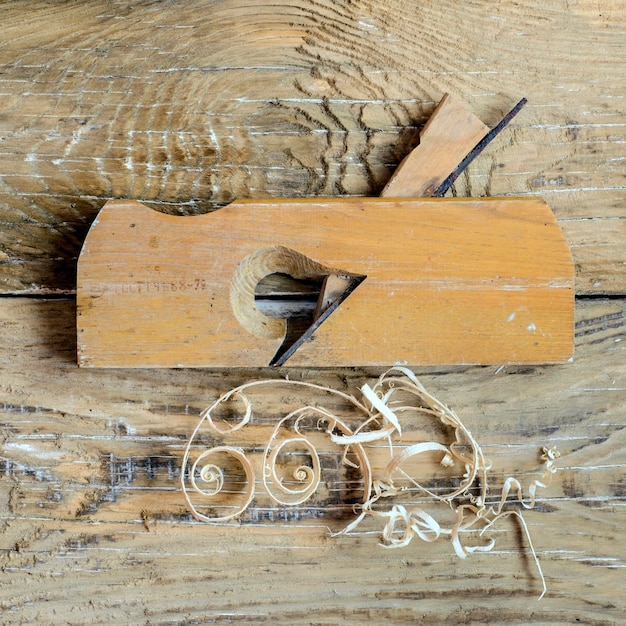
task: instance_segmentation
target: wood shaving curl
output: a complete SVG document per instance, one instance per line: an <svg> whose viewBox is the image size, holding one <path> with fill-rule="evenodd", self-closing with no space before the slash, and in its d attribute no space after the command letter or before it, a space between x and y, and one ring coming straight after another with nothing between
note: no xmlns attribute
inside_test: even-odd
<svg viewBox="0 0 626 626"><path fill-rule="evenodd" d="M286 379L253 381L230 390L205 410L185 450L182 467L188 468L193 443L203 423L219 435L229 435L247 425L253 417L252 403L246 393L254 388L285 385L306 387L348 402L362 418L360 425L353 430L343 420L324 407L307 405L291 412L276 425L264 450L262 465L262 483L265 491L276 504L290 506L302 504L313 496L321 482L320 460L315 446L304 431L304 424L315 420L317 430L328 435L331 441L343 449L342 463L360 470L363 480L363 500L356 518L335 536L352 532L367 518L382 519L382 545L387 548L403 548L415 538L432 543L442 536L449 537L456 555L462 559L475 552L488 552L496 546L493 538L480 545L468 545L460 539L465 531L479 529L480 537L497 522L508 517L515 517L523 529L542 584L541 599L548 588L526 523L519 510L504 510L505 505L516 502L526 509L535 507L537 488L546 488L556 470L555 463L559 456L557 449L544 447L541 452L542 476L529 484L527 498L519 480L511 476L505 479L497 504L487 504L489 462L473 435L454 412L429 393L409 369L395 366L383 374L374 385L361 386L362 401L347 393L311 383ZM184 497L193 515L201 521L224 521L239 517L254 499L255 473L253 465L241 448L223 445L203 451L181 476ZM210 499L224 490L224 477L221 469L208 458L219 452L233 457L241 466L246 480L245 491L234 511L212 517L201 513L192 501L192 494ZM422 454L439 454L441 468L450 468L459 465L465 469L458 485L441 495L421 484L405 469L408 461ZM449 445L431 440L403 446L393 443L402 436L401 417L411 418L411 414L432 417L453 435ZM395 503L388 507L380 506L389 498L409 493L426 495L446 505L455 513L455 522L446 527L421 507ZM380 478L373 478L369 460L364 446L380 442L388 444L389 458ZM310 463L297 465L286 481L279 472L279 457L287 448L298 448L308 456ZM243 403L243 413L239 420L225 427L216 425L214 414L221 405L236 398ZM285 437L286 429L294 434ZM357 462L348 458L350 452Z"/></svg>

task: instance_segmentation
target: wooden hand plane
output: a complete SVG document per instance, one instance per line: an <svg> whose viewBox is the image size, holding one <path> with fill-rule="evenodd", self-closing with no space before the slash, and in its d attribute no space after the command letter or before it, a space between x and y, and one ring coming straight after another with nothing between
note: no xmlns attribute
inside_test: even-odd
<svg viewBox="0 0 626 626"><path fill-rule="evenodd" d="M330 366L541 363L567 361L573 349L574 275L569 249L551 209L537 198L441 198L454 179L521 108L523 100L491 131L458 100L445 96L420 134L420 145L404 160L379 198L337 198L241 200L206 215L185 217L164 215L132 200L110 200L104 205L89 231L78 261L77 292L78 362L83 367L214 367L283 365L324 367ZM275 301L288 302L292 295L298 303L288 314Z"/></svg>

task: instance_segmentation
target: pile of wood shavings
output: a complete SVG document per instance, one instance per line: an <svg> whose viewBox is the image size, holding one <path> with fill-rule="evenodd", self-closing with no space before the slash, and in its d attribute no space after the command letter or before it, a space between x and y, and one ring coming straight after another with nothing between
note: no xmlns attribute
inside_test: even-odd
<svg viewBox="0 0 626 626"><path fill-rule="evenodd" d="M300 386L331 394L349 403L364 417L358 428L351 430L344 421L323 407L307 405L289 413L275 428L263 455L262 480L265 491L276 504L287 506L301 504L313 496L322 477L316 448L300 429L304 419L314 417L318 428L328 434L331 440L345 451L342 461L360 470L363 477L363 502L359 505L356 519L334 536L352 532L368 517L383 520L382 545L389 548L404 548L416 537L426 542L434 542L442 536L449 536L457 556L464 558L475 552L488 552L496 546L493 539L482 545L467 546L461 540L461 532L479 528L481 536L497 521L510 516L516 517L524 531L543 587L539 600L546 592L545 579L525 521L519 510L503 510L511 495L526 509L534 508L537 488L546 487L556 469L555 460L560 456L556 449L543 447L541 455L543 467L540 479L531 480L525 500L521 483L512 476L505 479L497 504L487 505L489 462L475 439L456 414L428 392L408 368L394 367L383 374L374 385L361 387L362 399L331 388L300 381L284 380L265 380L253 381L230 390L205 410L186 448L183 461L182 485L184 497L194 516L201 521L223 521L238 517L250 504L254 498L255 473L253 465L242 449L231 446L218 446L204 450L189 467L192 443L203 423L216 433L227 435L244 427L252 419L252 404L245 392L255 387L273 385ZM217 517L203 515L191 500L194 493L210 497L219 494L223 487L223 471L208 458L219 453L229 455L243 467L247 484L243 502L234 512ZM426 453L440 455L440 465L447 468L459 463L465 470L458 485L446 493L436 493L421 484L405 470L408 460ZM432 418L453 435L449 444L428 440L402 447L393 441L402 436L401 416L418 414ZM455 522L445 527L421 507L396 504L384 509L380 504L408 490L426 495L447 505L455 514ZM296 468L292 476L298 486L289 486L278 476L277 459L282 448L295 442L305 448L312 462ZM389 460L380 477L373 478L365 445L381 442L389 447ZM217 425L213 415L222 404L235 398L243 402L244 412L239 420L225 427ZM288 439L281 439L279 434L287 423L295 435ZM356 465L348 460L348 450L358 461Z"/></svg>

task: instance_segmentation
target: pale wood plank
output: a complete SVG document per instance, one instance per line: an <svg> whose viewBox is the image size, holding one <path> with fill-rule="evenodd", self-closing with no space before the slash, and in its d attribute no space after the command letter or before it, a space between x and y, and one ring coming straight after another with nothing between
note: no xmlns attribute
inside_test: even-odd
<svg viewBox="0 0 626 626"><path fill-rule="evenodd" d="M576 246L574 252L579 274L579 293L624 293L624 227L606 229L604 217L624 218L624 177L621 165L625 123L623 108L625 17L617 0L601 4L585 0L568 6L537 2L493 7L491 2L477 2L468 7L450 1L415 8L413 3L395 0L382 12L376 3L360 6L282 1L260 11L253 5L232 0L216 3L187 1L172 9L138 1L131 11L105 10L97 4L59 5L33 1L3 5L0 85L2 178L0 186L0 283L4 292L73 290L76 256L89 224L106 198L125 197L149 201L165 211L203 212L238 197L340 195L377 195L400 160L416 145L418 132L445 91L457 94L486 124L494 125L514 100L525 94L530 102L503 137L479 158L456 187L458 195L544 194L559 219L586 218L585 231L592 240L607 237L610 245L599 258L592 246ZM601 258L602 281L597 286L585 268Z"/></svg>
<svg viewBox="0 0 626 626"><path fill-rule="evenodd" d="M414 545L401 552L379 548L376 532L328 539L326 527L339 523L325 518L321 510L301 520L258 509L258 520L239 527L202 525L191 521L178 490L181 452L202 408L225 389L268 372L237 370L84 370L74 365L74 305L71 300L46 302L2 299L0 309L4 341L0 347L0 411L3 427L0 481L1 564L4 582L0 595L5 621L97 623L207 619L298 624L311 622L311 613L327 623L394 623L475 620L508 624L530 619L537 623L565 623L577 620L602 624L618 623L626 608L621 590L624 559L618 543L624 524L624 407L626 403L626 370L624 357L625 300L581 302L577 308L577 339L574 363L561 366L417 370L424 385L457 411L494 462L495 485L511 472L526 480L536 470L539 447L555 444L563 454L553 483L526 518L547 578L550 593L538 604L535 599L539 589L531 561L520 558L521 540L513 527L504 524L497 530L498 551L458 561L448 542ZM294 370L290 376L353 390L381 370ZM267 394L268 418L280 411L283 398Z"/></svg>

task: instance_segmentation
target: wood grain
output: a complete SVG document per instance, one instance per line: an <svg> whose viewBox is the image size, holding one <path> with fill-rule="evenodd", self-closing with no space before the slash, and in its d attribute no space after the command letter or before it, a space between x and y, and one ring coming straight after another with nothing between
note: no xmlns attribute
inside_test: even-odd
<svg viewBox="0 0 626 626"><path fill-rule="evenodd" d="M200 620L285 623L353 623L468 622L517 623L521 622L619 624L626 608L620 582L625 559L619 538L624 526L624 442L626 300L584 302L578 307L575 362L563 366L465 368L417 371L427 388L456 410L493 461L494 494L506 475L513 474L525 481L538 474L538 453L542 445L556 445L562 454L553 483L525 516L547 578L549 594L538 604L539 582L517 527L504 523L496 529L497 551L459 561L446 539L433 544L412 544L404 551L381 549L375 524L347 537L330 538L327 531L352 518L352 512L302 506L293 511L254 506L242 526L201 525L191 519L178 488L183 449L202 409L224 390L255 377L278 375L268 370L97 370L76 368L74 361L74 302L4 299L0 303L4 342L0 348L2 444L0 483L2 589L0 595L5 623L73 621L86 624L118 621L160 623ZM373 369L313 370L293 370L290 377L333 386L351 392L381 372ZM295 397L262 396L269 422ZM305 392L301 400L319 401Z"/></svg>
<svg viewBox="0 0 626 626"><path fill-rule="evenodd" d="M0 211L1 281L3 292L72 291L77 253L91 220L107 198L118 197L144 200L166 212L203 212L237 198L277 196L377 195L398 163L417 142L418 132L443 94L448 91L463 99L480 119L492 126L522 94L530 102L505 133L472 166L454 190L459 195L542 195L571 230L579 293L624 293L623 250L625 243L623 149L625 122L623 107L623 51L626 20L619 1L560 3L476 2L467 7L451 1L414 4L405 0L344 4L280 1L260 11L254 2L191 0L169 9L147 1L104 7L98 2L53 5L40 1L6 3L0 8L4 38L0 45L1 151ZM585 239L603 240L602 257Z"/></svg>
<svg viewBox="0 0 626 626"><path fill-rule="evenodd" d="M269 4L232 0L46 2L42 0L0 2L0 377L0 622L8 624L191 624L196 623L341 624L623 624L626 611L623 589L624 554L626 379L625 169L626 14L619 0L425 2L386 0L351 2L280 0ZM239 526L206 526L192 520L181 499L179 475L183 449L202 409L226 389L252 379L278 377L276 370L94 370L75 367L75 261L92 220L108 198L138 199L171 214L202 214L238 198L378 195L397 165L418 142L419 132L445 92L459 96L490 127L523 95L530 103L455 184L453 196L542 196L554 210L572 251L576 267L576 345L573 363L558 366L424 368L416 370L427 387L456 410L494 461L495 487L511 472L525 480L536 474L540 446L555 445L563 452L553 483L526 518L550 591L538 604L539 582L521 532L510 524L496 528L497 551L459 561L446 541L411 546L403 552L380 549L378 528L331 539L326 528L342 521L316 508L289 515L276 508L252 509L258 515ZM293 369L290 376L351 391L380 374L379 368ZM268 421L278 414L286 397L265 397Z"/></svg>

